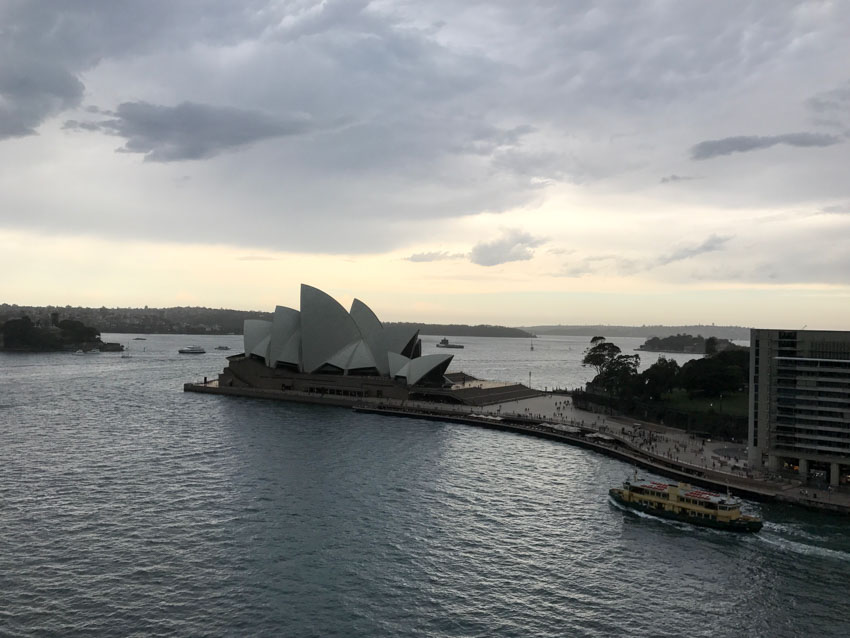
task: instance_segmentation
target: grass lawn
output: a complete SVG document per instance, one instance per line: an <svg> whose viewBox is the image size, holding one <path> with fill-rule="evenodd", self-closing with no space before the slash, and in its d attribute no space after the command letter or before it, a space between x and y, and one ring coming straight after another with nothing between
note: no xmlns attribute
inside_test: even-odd
<svg viewBox="0 0 850 638"><path fill-rule="evenodd" d="M664 402L671 408L684 411L701 412L708 412L712 411L733 416L747 416L749 408L749 397L747 392L736 393L718 398L706 398L698 397L691 399L684 390L678 389L663 397Z"/></svg>

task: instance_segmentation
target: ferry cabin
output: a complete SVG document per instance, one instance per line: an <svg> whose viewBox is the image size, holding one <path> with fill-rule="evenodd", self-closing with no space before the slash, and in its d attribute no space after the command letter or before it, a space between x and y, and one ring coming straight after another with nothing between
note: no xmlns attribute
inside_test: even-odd
<svg viewBox="0 0 850 638"><path fill-rule="evenodd" d="M624 500L644 507L649 511L663 512L700 519L708 519L719 522L730 522L741 517L740 504L715 493L693 488L687 484L673 485L657 482L651 482L643 485L630 485L630 489L623 494Z"/></svg>

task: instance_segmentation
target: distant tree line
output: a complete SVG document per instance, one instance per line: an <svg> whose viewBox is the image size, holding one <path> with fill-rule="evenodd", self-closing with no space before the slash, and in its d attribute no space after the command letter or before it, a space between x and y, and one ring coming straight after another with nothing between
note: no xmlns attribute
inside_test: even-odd
<svg viewBox="0 0 850 638"><path fill-rule="evenodd" d="M37 326L27 315L18 319L12 319L4 322L0 328L3 348L7 350L38 351L51 351L103 345L100 339L100 334L98 330L79 321L67 319L60 321L48 327Z"/></svg>
<svg viewBox="0 0 850 638"><path fill-rule="evenodd" d="M386 326L403 326L412 330L418 329L422 335L464 337L470 336L487 337L533 338L533 335L521 329L501 326L487 325L436 324L401 322L385 322Z"/></svg>
<svg viewBox="0 0 850 638"><path fill-rule="evenodd" d="M538 335L592 336L602 334L612 337L639 337L648 338L655 337L659 338L679 334L711 334L723 339L749 340L750 334L750 328L741 326L721 326L696 324L698 325L665 326L661 325L625 326L605 325L561 325L523 326L523 329Z"/></svg>
<svg viewBox="0 0 850 638"><path fill-rule="evenodd" d="M16 319L25 315L32 317L34 326L46 326L50 324L50 316L57 313L79 320L103 333L144 334L243 334L244 320L249 319L271 320L273 315L269 312L232 310L197 307L143 308L120 308L36 307L0 304L0 323L9 319ZM534 336L523 329L489 325L476 325L412 323L388 324L401 325L411 329L420 329L420 334L453 337L479 336L529 338Z"/></svg>
<svg viewBox="0 0 850 638"><path fill-rule="evenodd" d="M673 352L707 354L713 354L721 350L740 348L728 340L712 336L704 339L701 335L694 336L687 334L678 334L665 337L650 337L640 348L641 350L655 352Z"/></svg>

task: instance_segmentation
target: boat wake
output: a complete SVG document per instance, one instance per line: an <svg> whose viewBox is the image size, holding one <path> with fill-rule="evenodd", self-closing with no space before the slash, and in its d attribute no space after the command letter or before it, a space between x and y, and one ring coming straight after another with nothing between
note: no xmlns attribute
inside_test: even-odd
<svg viewBox="0 0 850 638"><path fill-rule="evenodd" d="M662 518L640 511L629 508L624 506L609 496L609 503L621 511L634 516L655 521L683 530L698 529L693 526L683 522ZM715 530L705 529L700 531L715 531Z"/></svg>
<svg viewBox="0 0 850 638"><path fill-rule="evenodd" d="M782 534L796 536L808 540L817 542L826 540L825 537L806 532L793 526L764 521L764 530Z"/></svg>
<svg viewBox="0 0 850 638"><path fill-rule="evenodd" d="M679 521L660 517L626 507L619 503L609 496L608 501L616 508L628 514L641 518L652 520L675 528L684 531L693 531L697 533L704 534L716 535L728 538L729 532L725 530L721 530L692 524L687 522ZM758 532L749 534L741 535L741 539L747 536L758 536Z"/></svg>
<svg viewBox="0 0 850 638"><path fill-rule="evenodd" d="M760 534L756 536L762 541L768 544L788 552L792 552L808 556L817 556L823 558L850 562L850 553L811 545L769 535Z"/></svg>

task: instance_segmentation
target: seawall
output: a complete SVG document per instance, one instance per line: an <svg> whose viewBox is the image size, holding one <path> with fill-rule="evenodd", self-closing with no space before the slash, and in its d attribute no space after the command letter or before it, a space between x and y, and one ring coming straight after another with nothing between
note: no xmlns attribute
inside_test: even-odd
<svg viewBox="0 0 850 638"><path fill-rule="evenodd" d="M592 426L577 427L578 433L568 433L538 419L515 415L463 414L437 403L423 407L391 406L376 398L371 404L352 397L334 396L239 387L219 387L216 381L205 383L184 383L184 391L344 407L360 412L378 415L455 423L540 437L589 450L612 457L674 480L681 481L722 492L730 491L736 495L753 500L783 502L822 511L850 514L850 499L831 501L803 498L793 486L751 478L677 461L654 455L634 446L630 441L610 432L602 435Z"/></svg>

